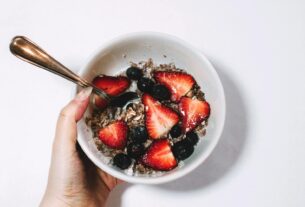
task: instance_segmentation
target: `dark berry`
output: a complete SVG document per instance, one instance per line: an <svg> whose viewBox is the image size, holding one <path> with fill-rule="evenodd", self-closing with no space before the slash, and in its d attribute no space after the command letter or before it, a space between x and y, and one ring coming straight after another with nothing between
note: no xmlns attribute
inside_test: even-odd
<svg viewBox="0 0 305 207"><path fill-rule="evenodd" d="M119 96L113 98L110 103L110 106L118 107L122 107L127 103L132 100L138 98L138 94L134 92L127 92Z"/></svg>
<svg viewBox="0 0 305 207"><path fill-rule="evenodd" d="M192 131L186 133L186 137L185 141L186 140L193 145L196 145L198 143L199 139L198 135L194 132Z"/></svg>
<svg viewBox="0 0 305 207"><path fill-rule="evenodd" d="M163 85L154 85L152 89L152 90L151 94L152 92L153 97L161 101L163 100L167 100L170 99L170 95L171 95L169 90Z"/></svg>
<svg viewBox="0 0 305 207"><path fill-rule="evenodd" d="M140 157L140 156L144 154L145 150L144 146L142 145L144 144L133 142L135 143L130 143L127 147L127 154L132 158L136 159Z"/></svg>
<svg viewBox="0 0 305 207"><path fill-rule="evenodd" d="M134 128L131 133L131 139L135 142L142 143L146 141L148 137L148 133L145 127L143 126L139 126L135 128Z"/></svg>
<svg viewBox="0 0 305 207"><path fill-rule="evenodd" d="M174 125L170 131L170 134L172 138L176 138L180 136L182 132L182 130L180 126L181 125L175 124L177 125Z"/></svg>
<svg viewBox="0 0 305 207"><path fill-rule="evenodd" d="M118 155L117 153L113 159L113 164L121 169L127 169L131 164L131 160L127 155L123 153L119 153Z"/></svg>
<svg viewBox="0 0 305 207"><path fill-rule="evenodd" d="M141 77L137 83L137 86L140 91L145 92L151 92L152 88L154 84L154 83L151 79L143 77L142 78Z"/></svg>
<svg viewBox="0 0 305 207"><path fill-rule="evenodd" d="M179 160L184 160L190 156L193 153L194 149L193 145L192 145L187 141L185 139L174 144L174 146L172 148L173 153L175 157Z"/></svg>
<svg viewBox="0 0 305 207"><path fill-rule="evenodd" d="M129 67L126 72L127 77L133 80L139 80L142 76L143 75L142 70L136 67Z"/></svg>

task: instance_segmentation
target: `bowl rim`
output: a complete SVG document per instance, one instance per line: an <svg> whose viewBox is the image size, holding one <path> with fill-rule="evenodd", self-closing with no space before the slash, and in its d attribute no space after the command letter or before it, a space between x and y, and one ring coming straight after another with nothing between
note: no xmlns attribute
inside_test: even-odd
<svg viewBox="0 0 305 207"><path fill-rule="evenodd" d="M165 176L147 177L143 177L135 176L124 174L111 167L104 163L96 157L93 154L87 145L85 139L80 139L78 135L77 140L82 149L91 161L98 167L102 170L111 175L119 179L123 180L127 182L141 184L160 184L168 182L175 180L184 176L192 171L205 161L210 155L215 148L220 139L224 127L226 114L226 103L225 98L224 89L218 74L215 69L211 63L206 57L203 52L198 49L189 43L177 37L170 34L165 33L148 31L142 32L136 32L124 34L118 36L112 39L107 41L91 53L85 60L80 69L77 73L81 76L87 70L90 63L94 61L98 56L101 52L123 41L126 41L137 38L150 37L159 38L165 40L170 40L179 44L183 47L187 48L200 58L207 64L210 71L213 75L216 81L215 84L216 84L220 94L220 100L223 104L223 111L220 124L216 133L213 138L213 140L210 144L209 148L206 149L205 154L196 160L186 167L171 174ZM72 93L73 98L77 92L77 86L75 86Z"/></svg>

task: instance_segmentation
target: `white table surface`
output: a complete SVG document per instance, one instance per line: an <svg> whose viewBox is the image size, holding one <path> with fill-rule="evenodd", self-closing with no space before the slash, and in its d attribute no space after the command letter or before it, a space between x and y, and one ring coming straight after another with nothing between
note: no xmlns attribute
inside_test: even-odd
<svg viewBox="0 0 305 207"><path fill-rule="evenodd" d="M0 115L1 124L0 161L0 206L38 206L46 184L55 124L59 110L69 101L73 84L18 60L9 53L8 46L11 38L16 35L26 35L37 42L66 65L77 71L89 55L101 44L118 35L130 32L148 30L170 33L186 40L199 48L210 58L221 78L225 89L227 104L227 118L223 135L216 149L204 164L187 176L177 181L159 186L125 185L115 190L109 199L108 206L182 207L189 206L198 206L221 207L225 206L240 207L274 206L281 207L305 207L305 2L301 0L282 0L234 1L220 0L206 1L184 0L174 1L164 0L144 1L90 0L86 1L74 0L50 1L28 0L0 0L0 84L1 88Z"/></svg>

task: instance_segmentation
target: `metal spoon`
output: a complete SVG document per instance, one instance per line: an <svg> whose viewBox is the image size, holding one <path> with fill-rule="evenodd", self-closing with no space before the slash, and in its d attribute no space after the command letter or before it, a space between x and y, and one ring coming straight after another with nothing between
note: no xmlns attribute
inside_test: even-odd
<svg viewBox="0 0 305 207"><path fill-rule="evenodd" d="M102 90L96 87L92 84L79 76L57 61L37 45L27 38L22 36L17 36L12 39L10 46L10 50L12 54L25 61L32 64L42 68L48 71L58 75L64 78L73 82L82 87L92 87L94 93L100 96L108 102L113 98L111 97Z"/></svg>

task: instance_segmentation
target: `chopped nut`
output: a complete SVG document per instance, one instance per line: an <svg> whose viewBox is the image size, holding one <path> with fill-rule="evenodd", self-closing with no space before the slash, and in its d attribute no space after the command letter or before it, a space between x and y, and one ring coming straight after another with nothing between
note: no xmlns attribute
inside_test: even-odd
<svg viewBox="0 0 305 207"><path fill-rule="evenodd" d="M137 121L141 119L141 117L143 116L139 115L135 117L134 118L133 120Z"/></svg>

